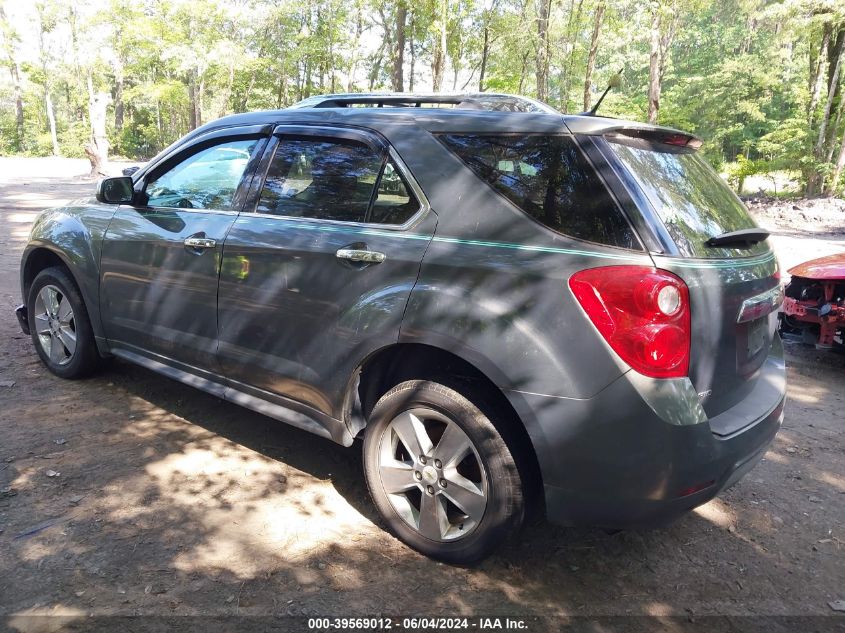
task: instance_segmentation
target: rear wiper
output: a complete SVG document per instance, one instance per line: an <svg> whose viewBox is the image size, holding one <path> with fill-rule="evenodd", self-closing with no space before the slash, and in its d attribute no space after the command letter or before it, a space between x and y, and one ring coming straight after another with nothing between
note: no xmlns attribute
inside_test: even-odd
<svg viewBox="0 0 845 633"><path fill-rule="evenodd" d="M731 245L739 245L747 247L764 240L768 238L770 233L762 228L750 228L727 232L709 239L705 243L706 246L713 247Z"/></svg>

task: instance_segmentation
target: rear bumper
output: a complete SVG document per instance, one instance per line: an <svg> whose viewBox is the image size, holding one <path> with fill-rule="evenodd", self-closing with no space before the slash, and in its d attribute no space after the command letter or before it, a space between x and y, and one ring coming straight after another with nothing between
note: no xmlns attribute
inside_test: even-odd
<svg viewBox="0 0 845 633"><path fill-rule="evenodd" d="M678 416L667 422L667 412L653 406L641 392L642 381L626 374L595 397L587 400L554 399L536 395L531 407L535 410L548 447L540 462L544 485L547 518L555 523L619 528L666 523L709 500L735 483L758 463L782 424L785 399L785 371L777 340L758 380L759 386L735 407L710 420L679 423ZM727 428L723 416L727 416L734 433L719 435L714 430ZM741 414L745 423L736 423Z"/></svg>
<svg viewBox="0 0 845 633"><path fill-rule="evenodd" d="M21 329L24 334L29 335L30 331L28 320L28 313L27 309L25 305L19 305L15 310L15 314L17 318L19 325Z"/></svg>

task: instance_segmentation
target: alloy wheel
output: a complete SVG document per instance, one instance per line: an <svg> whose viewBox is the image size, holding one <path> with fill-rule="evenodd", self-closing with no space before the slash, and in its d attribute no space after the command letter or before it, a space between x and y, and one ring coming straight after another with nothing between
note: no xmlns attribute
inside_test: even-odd
<svg viewBox="0 0 845 633"><path fill-rule="evenodd" d="M435 541L452 541L470 534L481 522L488 503L488 483L485 468L471 440L459 425L441 412L425 407L417 407L398 414L387 426L380 439L378 471L381 484L391 504L402 520L426 538Z"/></svg>
<svg viewBox="0 0 845 633"><path fill-rule="evenodd" d="M38 292L34 307L34 316L35 328L38 338L43 350L52 363L61 366L68 364L76 351L77 339L76 327L73 309L69 300L59 288L53 285L46 285Z"/></svg>

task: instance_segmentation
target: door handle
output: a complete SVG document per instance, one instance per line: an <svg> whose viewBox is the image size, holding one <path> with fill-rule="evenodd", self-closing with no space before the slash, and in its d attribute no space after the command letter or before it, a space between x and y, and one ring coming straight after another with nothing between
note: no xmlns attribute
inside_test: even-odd
<svg viewBox="0 0 845 633"><path fill-rule="evenodd" d="M189 237L184 240L184 245L189 248L198 249L208 249L216 247L216 240L207 238L195 237Z"/></svg>
<svg viewBox="0 0 845 633"><path fill-rule="evenodd" d="M368 263L374 263L376 264L385 261L386 257L385 253L360 249L348 249L344 248L337 251L336 254L337 258L349 261Z"/></svg>

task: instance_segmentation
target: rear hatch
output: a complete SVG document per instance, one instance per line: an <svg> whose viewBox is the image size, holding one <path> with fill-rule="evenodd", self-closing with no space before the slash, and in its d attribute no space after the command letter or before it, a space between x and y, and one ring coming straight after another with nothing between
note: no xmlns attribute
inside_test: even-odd
<svg viewBox="0 0 845 633"><path fill-rule="evenodd" d="M776 329L776 309L781 297L778 263L765 238L767 233L758 229L743 204L697 151L700 141L688 135L666 130L622 130L604 134L600 145L655 233L656 242L662 245L663 253L652 253L656 265L681 277L689 287L692 319L690 378L708 417L712 418L739 403L755 388L770 352ZM734 428L713 428L714 432L725 435L735 432Z"/></svg>

